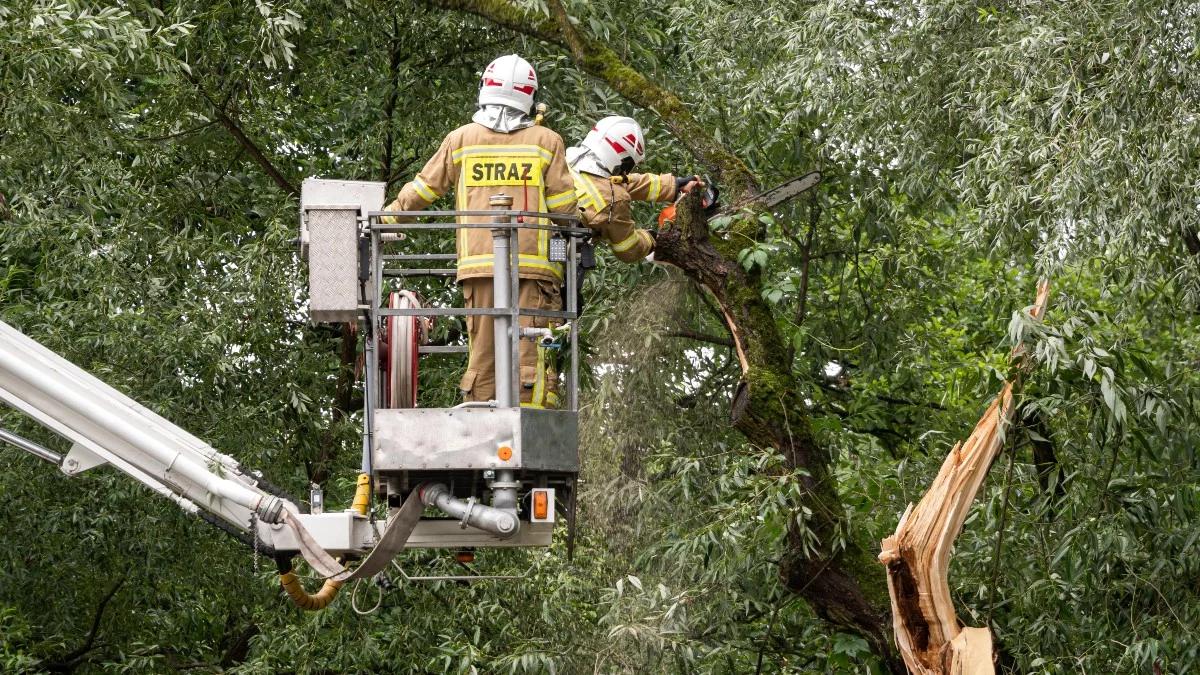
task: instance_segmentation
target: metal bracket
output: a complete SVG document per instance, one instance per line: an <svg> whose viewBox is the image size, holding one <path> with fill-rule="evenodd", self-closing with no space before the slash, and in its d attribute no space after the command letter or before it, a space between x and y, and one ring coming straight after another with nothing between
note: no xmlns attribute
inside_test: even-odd
<svg viewBox="0 0 1200 675"><path fill-rule="evenodd" d="M76 442L71 448L61 464L61 471L68 476L73 476L95 467L107 464L107 460Z"/></svg>
<svg viewBox="0 0 1200 675"><path fill-rule="evenodd" d="M466 500L467 506L462 518L459 523L460 529L467 529L470 516L476 503L475 497L471 496Z"/></svg>

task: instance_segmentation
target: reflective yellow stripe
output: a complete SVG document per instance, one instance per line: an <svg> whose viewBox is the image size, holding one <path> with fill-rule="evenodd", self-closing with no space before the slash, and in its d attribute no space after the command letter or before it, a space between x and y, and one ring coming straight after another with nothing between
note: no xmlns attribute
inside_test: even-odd
<svg viewBox="0 0 1200 675"><path fill-rule="evenodd" d="M535 373L534 389L531 398L531 403L533 407L544 407L545 385L545 349L539 345L536 350L537 354L537 359Z"/></svg>
<svg viewBox="0 0 1200 675"><path fill-rule="evenodd" d="M553 153L546 149L535 145L469 145L452 152L452 159L455 164L459 164L466 155L486 155L498 157L528 157L533 156L540 157L547 165L553 160Z"/></svg>
<svg viewBox="0 0 1200 675"><path fill-rule="evenodd" d="M418 175L411 183L419 196L428 202L432 202L436 200L438 196Z"/></svg>
<svg viewBox="0 0 1200 675"><path fill-rule="evenodd" d="M639 231L635 230L631 235L620 242L612 244L612 248L615 253L622 253L632 248L640 240Z"/></svg>
<svg viewBox="0 0 1200 675"><path fill-rule="evenodd" d="M593 202L590 196L578 181L575 196L576 194L577 207L581 210L587 209L593 205ZM576 179L577 181L581 180L576 173Z"/></svg>
<svg viewBox="0 0 1200 675"><path fill-rule="evenodd" d="M650 188L647 200L652 202L657 200L661 189L661 182L660 177L656 174L649 174L650 182Z"/></svg>
<svg viewBox="0 0 1200 675"><path fill-rule="evenodd" d="M558 395L553 392L546 391L545 405L538 405L531 402L521 403L521 408L542 409L554 409L558 408L560 399Z"/></svg>
<svg viewBox="0 0 1200 675"><path fill-rule="evenodd" d="M598 211L602 210L608 205L595 185L590 179L586 179L585 185L593 204L594 209Z"/></svg>
<svg viewBox="0 0 1200 675"><path fill-rule="evenodd" d="M455 190L456 196L456 209L460 211L467 210L467 191L464 184L465 178L462 172L459 172L457 189ZM469 230L462 228L456 229L456 251L458 259L461 260L466 254L468 250L467 235ZM460 223L463 218L459 217Z"/></svg>
<svg viewBox="0 0 1200 675"><path fill-rule="evenodd" d="M576 170L570 169L574 181L576 186L576 191L579 196L578 201L579 205L583 208L591 207L598 211L602 210L607 205L592 181Z"/></svg>
<svg viewBox="0 0 1200 675"><path fill-rule="evenodd" d="M520 254L519 259L519 267L545 270L550 272L559 279L563 278L562 264L549 261L547 257L528 254ZM493 254L483 254L460 257L458 261L458 268L459 272L472 271L491 270L494 266Z"/></svg>
<svg viewBox="0 0 1200 675"><path fill-rule="evenodd" d="M576 198L576 190L571 190L550 196L546 200L546 206L552 209L557 208L569 203L571 201Z"/></svg>

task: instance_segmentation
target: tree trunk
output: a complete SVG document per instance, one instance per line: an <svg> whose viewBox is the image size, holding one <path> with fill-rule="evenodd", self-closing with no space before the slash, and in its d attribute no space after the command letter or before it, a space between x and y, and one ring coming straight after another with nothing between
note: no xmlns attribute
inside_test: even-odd
<svg viewBox="0 0 1200 675"><path fill-rule="evenodd" d="M803 486L803 495L793 512L780 572L785 587L805 598L820 616L837 628L863 636L891 672L905 672L887 631L888 602L885 577L864 544L854 541L831 469L829 453L815 441L801 391L791 369L790 350L769 305L762 298L763 284L758 272L746 272L738 262L739 242L761 240L760 224L752 200L731 225L729 238L711 234L696 195L679 202L675 227L659 233L655 259L676 266L710 292L729 329L742 374L732 405L731 424L744 435L751 446L777 451ZM734 204L757 193L759 183L745 162L712 135L681 98L623 62L607 44L578 30L560 0L549 0L549 17L501 0L427 0L434 6L468 12L495 24L564 48L578 68L596 77L631 102L658 115L666 127L721 181L724 195Z"/></svg>
<svg viewBox="0 0 1200 675"><path fill-rule="evenodd" d="M743 374L731 406L731 423L753 446L777 450L803 486L802 502L793 506L798 517L790 519L787 549L779 570L785 587L805 598L817 614L838 628L863 636L892 672L906 672L893 650L887 624L888 604L884 582L870 552L852 538L830 465L831 457L813 436L803 395L793 375L787 345L768 304L762 299L762 280L757 272L747 272L737 261L738 245L731 242L758 238L759 221L751 215L735 220L728 238L711 234L696 195L679 202L675 227L658 233L655 260L677 266L711 293L730 330Z"/></svg>

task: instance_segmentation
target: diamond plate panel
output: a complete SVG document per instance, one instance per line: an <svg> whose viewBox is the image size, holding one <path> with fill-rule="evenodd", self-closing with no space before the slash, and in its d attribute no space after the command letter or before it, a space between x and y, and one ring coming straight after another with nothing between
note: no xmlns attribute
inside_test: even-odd
<svg viewBox="0 0 1200 675"><path fill-rule="evenodd" d="M312 322L350 322L356 320L358 295L357 282L357 225L358 207L342 209L313 209L306 212L306 219L309 237L309 288L310 298L309 313Z"/></svg>

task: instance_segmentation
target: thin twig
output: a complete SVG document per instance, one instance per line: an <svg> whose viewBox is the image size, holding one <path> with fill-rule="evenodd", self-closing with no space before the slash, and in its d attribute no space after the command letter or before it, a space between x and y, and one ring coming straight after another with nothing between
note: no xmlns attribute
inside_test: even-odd
<svg viewBox="0 0 1200 675"><path fill-rule="evenodd" d="M814 241L815 232L821 213L821 208L814 195L811 206L808 231L801 247L801 276L800 287L798 291L798 306L795 317L796 326L802 326L805 318L810 275L811 252Z"/></svg>
<svg viewBox="0 0 1200 675"><path fill-rule="evenodd" d="M1015 461L1016 449L1010 446L1009 451L1009 460L1006 473L1004 493L1002 503L1001 517L999 525L994 555L992 572L989 587L988 612L986 621L987 625L991 625L994 606L994 598L999 572L999 563L1002 552L1004 536L1008 511L1012 480L1012 475Z"/></svg>
<svg viewBox="0 0 1200 675"><path fill-rule="evenodd" d="M205 89L198 79L190 73L185 72L184 77L192 83L203 98L210 103L218 120L234 138L239 144L260 166L276 184L281 189L293 197L299 197L299 189L290 181L283 174L244 131L235 119L228 113L223 105L217 103Z"/></svg>
<svg viewBox="0 0 1200 675"><path fill-rule="evenodd" d="M95 611L90 631L83 645L62 657L61 659L46 665L46 669L53 672L68 672L73 669L82 658L92 650L101 624L101 620L108 604L128 578L122 575L112 586L99 603Z"/></svg>

